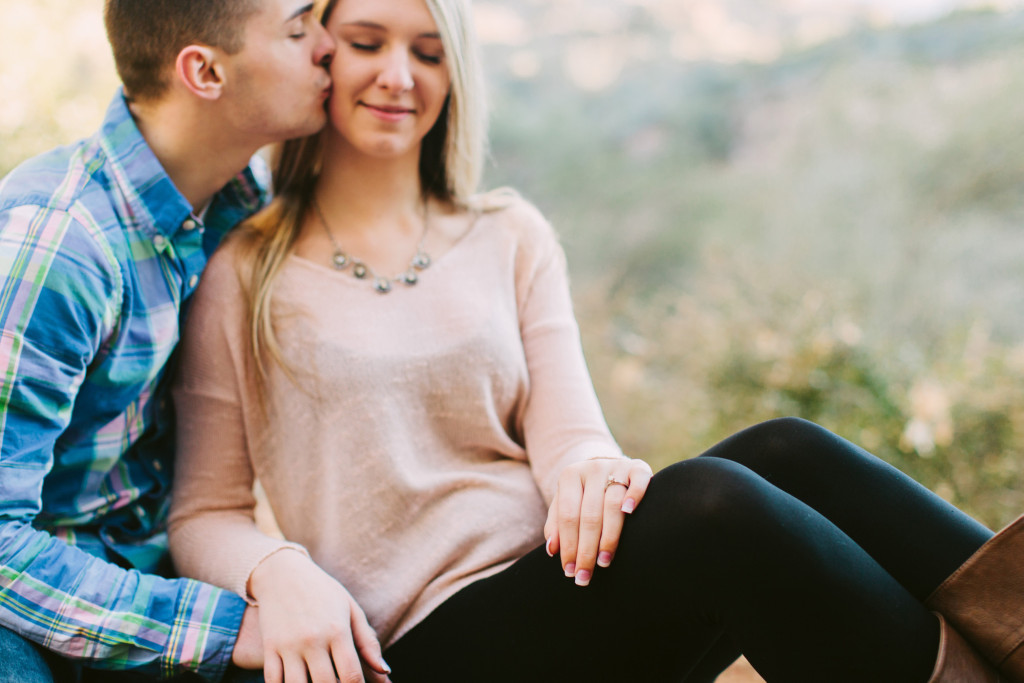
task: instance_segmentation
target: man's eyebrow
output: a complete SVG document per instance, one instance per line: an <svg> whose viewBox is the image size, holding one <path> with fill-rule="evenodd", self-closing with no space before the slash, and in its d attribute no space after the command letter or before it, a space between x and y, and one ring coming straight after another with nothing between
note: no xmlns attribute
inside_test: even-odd
<svg viewBox="0 0 1024 683"><path fill-rule="evenodd" d="M301 16L304 14L312 12L314 8L314 4L310 3L298 9L294 12L286 19L285 23L292 21L292 20Z"/></svg>

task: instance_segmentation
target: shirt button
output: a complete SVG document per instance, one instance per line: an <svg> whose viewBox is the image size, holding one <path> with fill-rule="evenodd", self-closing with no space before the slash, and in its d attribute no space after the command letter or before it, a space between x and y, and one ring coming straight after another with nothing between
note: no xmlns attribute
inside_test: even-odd
<svg viewBox="0 0 1024 683"><path fill-rule="evenodd" d="M197 226L197 222L190 218L185 220L182 226L184 230L189 231L194 230Z"/></svg>
<svg viewBox="0 0 1024 683"><path fill-rule="evenodd" d="M166 244L166 239L161 235L157 235L153 240L153 244L158 250L162 250Z"/></svg>
<svg viewBox="0 0 1024 683"><path fill-rule="evenodd" d="M198 283L199 279L198 275L193 274L189 279L188 284L190 288L195 288Z"/></svg>

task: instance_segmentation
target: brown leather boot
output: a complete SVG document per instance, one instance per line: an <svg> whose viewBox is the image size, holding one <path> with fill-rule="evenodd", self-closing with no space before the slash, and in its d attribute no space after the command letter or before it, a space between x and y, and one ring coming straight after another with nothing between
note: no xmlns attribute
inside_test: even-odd
<svg viewBox="0 0 1024 683"><path fill-rule="evenodd" d="M928 608L942 614L968 642L1011 683L1024 683L1024 515L1001 531L986 543L935 590L925 603Z"/></svg>
<svg viewBox="0 0 1024 683"><path fill-rule="evenodd" d="M1000 678L996 671L956 632L942 616L937 614L940 621L940 638L938 656L929 683L1000 683L1005 680Z"/></svg>

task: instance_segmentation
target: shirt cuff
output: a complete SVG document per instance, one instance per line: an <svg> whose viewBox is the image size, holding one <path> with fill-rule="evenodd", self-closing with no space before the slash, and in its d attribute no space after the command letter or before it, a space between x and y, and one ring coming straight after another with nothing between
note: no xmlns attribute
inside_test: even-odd
<svg viewBox="0 0 1024 683"><path fill-rule="evenodd" d="M206 680L220 681L232 660L233 650L238 637L243 615L247 606L244 600L231 592L193 580L182 580L184 584L174 622L168 638L168 646L162 667L164 676L169 677L184 670L194 671Z"/></svg>

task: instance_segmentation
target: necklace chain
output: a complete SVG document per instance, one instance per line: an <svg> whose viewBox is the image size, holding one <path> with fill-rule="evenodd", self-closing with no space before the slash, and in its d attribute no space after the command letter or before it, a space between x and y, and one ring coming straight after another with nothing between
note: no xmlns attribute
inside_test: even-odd
<svg viewBox="0 0 1024 683"><path fill-rule="evenodd" d="M431 266L431 258L424 248L429 226L428 218L429 204L425 197L423 203L423 233L417 245L416 252L406 270L397 275L389 277L379 274L367 263L346 253L335 238L331 229L317 200L313 199L313 207L334 249L331 259L332 266L339 271L352 267L352 275L358 279L369 279L376 291L382 294L386 294L392 291L394 284L399 282L408 286L416 285L419 280L419 272Z"/></svg>

